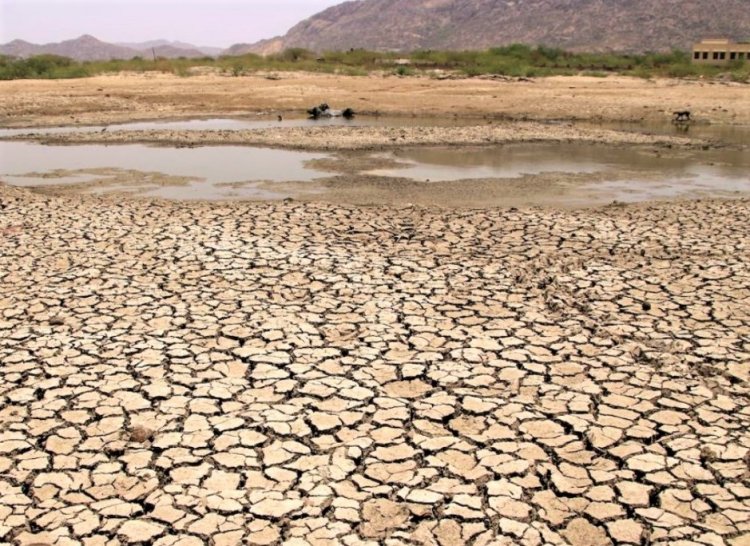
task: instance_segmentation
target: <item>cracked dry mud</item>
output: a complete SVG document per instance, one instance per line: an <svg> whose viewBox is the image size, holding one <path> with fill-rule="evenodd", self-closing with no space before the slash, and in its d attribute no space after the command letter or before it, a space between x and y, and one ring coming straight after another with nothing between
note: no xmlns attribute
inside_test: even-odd
<svg viewBox="0 0 750 546"><path fill-rule="evenodd" d="M750 280L748 238L750 201L701 201L580 211L363 208L291 203L211 205L48 197L0 186L0 543L22 546L151 544L156 546L372 544L475 545L609 544L746 545L750 539L748 370L750 366Z"/></svg>

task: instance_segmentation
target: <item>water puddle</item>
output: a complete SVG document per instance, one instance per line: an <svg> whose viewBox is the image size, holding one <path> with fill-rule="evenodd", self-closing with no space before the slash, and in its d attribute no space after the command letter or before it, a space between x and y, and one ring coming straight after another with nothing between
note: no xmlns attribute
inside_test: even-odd
<svg viewBox="0 0 750 546"><path fill-rule="evenodd" d="M600 124L582 123L581 126L595 128L603 128L627 132L633 132L645 134L684 137L722 142L728 144L745 146L750 145L750 125L715 125L699 123L684 124L662 123L624 123L612 123Z"/></svg>
<svg viewBox="0 0 750 546"><path fill-rule="evenodd" d="M31 142L0 141L0 179L13 185L45 188L49 191L99 194L115 192L177 200L219 200L305 198L355 202L402 202L485 205L514 203L529 204L600 204L615 200L627 202L694 196L724 197L750 193L750 153L746 150L721 149L702 151L670 150L568 143L564 144L530 143L501 146L461 148L441 147L401 149L386 153L350 153L330 154L236 146L209 146L190 148L158 147L138 144L118 145L43 145Z"/></svg>
<svg viewBox="0 0 750 546"><path fill-rule="evenodd" d="M285 197L247 184L237 187L223 185L244 182L310 181L326 174L307 167L306 162L321 158L325 154L234 146L186 148L156 147L144 145L69 145L49 146L28 142L0 142L0 175L6 183L28 187L56 185L70 185L83 192L128 191L138 190L140 194L171 199L193 199L206 200L248 198L260 199Z"/></svg>
<svg viewBox="0 0 750 546"><path fill-rule="evenodd" d="M598 145L569 143L563 144L524 143L495 147L480 147L468 148L444 147L418 148L396 151L386 156L397 161L399 166L394 168L369 170L368 174L381 176L404 177L427 182L472 179L495 178L515 178L546 173L586 173L631 171L647 173L658 173L664 178L700 178L719 185L723 179L730 181L747 180L750 172L750 150L673 151L655 150L632 147L611 147Z"/></svg>
<svg viewBox="0 0 750 546"><path fill-rule="evenodd" d="M460 148L450 147L418 148L393 152L381 157L395 160L399 166L392 168L370 170L366 173L377 176L404 177L426 182L438 182L454 180L497 178L516 178L528 175L554 172L591 173L601 170L605 165L587 153L572 153L569 146L535 144L531 146L527 144L485 148Z"/></svg>
<svg viewBox="0 0 750 546"><path fill-rule="evenodd" d="M177 131L223 131L256 130L274 128L286 128L338 126L349 127L410 127L414 126L443 127L475 125L483 123L483 120L459 118L455 117L433 118L398 116L357 116L351 120L342 117L313 120L308 118L285 118L280 121L275 117L254 116L252 117L188 119L133 122L107 125L28 128L0 128L0 139L30 134L51 135L73 132L102 132L166 130Z"/></svg>

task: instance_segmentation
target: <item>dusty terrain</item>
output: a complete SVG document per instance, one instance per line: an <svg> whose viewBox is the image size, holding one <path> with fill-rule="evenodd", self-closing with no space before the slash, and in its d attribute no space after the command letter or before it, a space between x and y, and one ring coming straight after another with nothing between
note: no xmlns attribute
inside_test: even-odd
<svg viewBox="0 0 750 546"><path fill-rule="evenodd" d="M299 112L322 101L368 113L447 116L451 115L519 119L609 120L614 121L670 120L672 111L690 109L700 121L722 123L750 123L750 86L733 83L671 80L650 81L632 78L554 77L523 82L482 79L445 80L372 76L364 77L280 73L271 79L262 76L226 77L212 75L183 78L170 75L138 74L106 76L76 80L0 82L0 111L5 112L4 126L26 126L111 123L139 119L153 119L180 116L245 114L256 112Z"/></svg>
<svg viewBox="0 0 750 546"><path fill-rule="evenodd" d="M689 201L581 210L524 207L469 209L305 203L183 203L151 200L46 195L0 185L0 546L218 546L396 545L748 546L750 537L750 200ZM667 119L673 109L691 108L703 122L750 123L748 86L622 79L557 78L530 82L460 81L296 75L274 80L259 78L105 77L78 81L0 82L4 125L98 124L149 118L296 111L323 99L364 109L408 115L469 115L507 118L611 120ZM385 128L192 133L99 133L68 138L191 144L247 143L332 149L363 149L455 141L465 144L543 139L645 145L682 154L701 144L681 139L527 123L483 125L470 129ZM375 199L388 181L349 179L351 163L325 160L341 166L330 195ZM408 185L412 199L438 199L444 187ZM486 202L488 185L479 180L465 187L466 198ZM531 186L522 179L506 195L521 200ZM556 191L571 183L552 173L543 183Z"/></svg>
<svg viewBox="0 0 750 546"><path fill-rule="evenodd" d="M708 201L568 212L537 209L468 211L413 208L367 208L291 203L222 205L48 197L0 186L0 542L19 546L153 544L157 546L309 544L542 545L602 546L611 544L746 545L750 536L750 414L748 387L750 360L750 201Z"/></svg>

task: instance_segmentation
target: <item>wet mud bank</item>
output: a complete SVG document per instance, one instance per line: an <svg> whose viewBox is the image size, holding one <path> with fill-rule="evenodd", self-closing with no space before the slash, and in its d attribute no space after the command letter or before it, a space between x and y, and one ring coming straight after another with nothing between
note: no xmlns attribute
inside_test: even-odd
<svg viewBox="0 0 750 546"><path fill-rule="evenodd" d="M666 135L648 134L563 124L522 123L518 122L456 127L355 127L341 126L333 127L277 128L250 130L188 131L184 130L162 131L71 132L55 134L29 133L6 138L6 140L29 140L52 144L89 144L140 143L182 146L229 145L263 146L312 151L374 150L419 146L469 146L529 142L583 142L616 145L647 145L665 147L705 148L726 146L720 142Z"/></svg>

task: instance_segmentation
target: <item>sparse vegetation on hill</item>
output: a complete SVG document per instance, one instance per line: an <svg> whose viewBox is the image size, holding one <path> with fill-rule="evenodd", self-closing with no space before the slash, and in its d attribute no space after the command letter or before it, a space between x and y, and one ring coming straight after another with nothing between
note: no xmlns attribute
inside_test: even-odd
<svg viewBox="0 0 750 546"><path fill-rule="evenodd" d="M493 75L515 77L537 77L582 74L596 76L616 74L644 77L714 77L725 76L735 81L750 82L750 64L740 61L725 66L693 65L687 53L681 51L637 55L594 53L574 53L555 48L515 44L482 51L416 51L409 55L361 50L330 52L319 55L301 48L291 48L277 54L264 57L253 54L230 57L184 59L142 59L78 62L64 57L45 55L23 59L0 58L0 79L42 79L75 78L125 71L138 72L154 71L172 73L185 77L198 73L203 69L213 69L230 76L240 76L260 72L276 72L299 71L361 75L380 72L400 76L418 75L436 77Z"/></svg>

